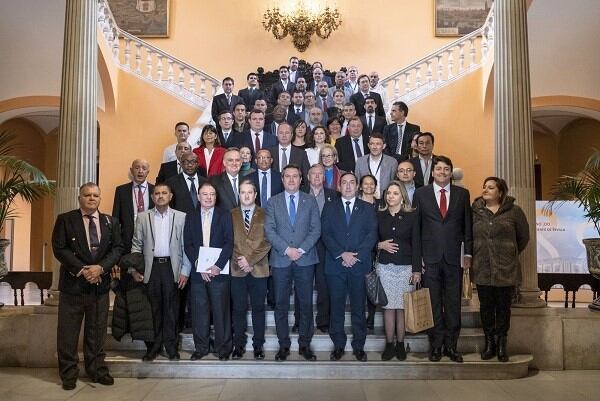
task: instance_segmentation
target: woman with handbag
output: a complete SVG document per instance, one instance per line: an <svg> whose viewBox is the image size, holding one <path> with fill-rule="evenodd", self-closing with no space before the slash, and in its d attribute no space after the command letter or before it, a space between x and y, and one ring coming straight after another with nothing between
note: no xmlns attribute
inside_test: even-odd
<svg viewBox="0 0 600 401"><path fill-rule="evenodd" d="M529 227L525 215L519 206L514 203L515 199L507 195L508 189L506 182L499 177L489 177L484 180L482 195L472 203L473 219L473 237L474 243L472 265L480 303L480 314L485 336L485 347L481 355L482 360L487 360L496 356L500 362L508 362L508 355L506 349L511 310L511 302L515 288L521 282L521 271L518 256L525 248L529 240Z"/></svg>
<svg viewBox="0 0 600 401"><path fill-rule="evenodd" d="M405 329L404 322L404 310L403 293L410 291L411 283L421 282L421 263L415 256L413 249L416 245L417 216L415 209L411 208L407 193L403 185L397 181L391 181L384 195L385 205L383 209L378 212L379 241L377 245L378 253L376 269L388 300L387 305L383 307L384 311L384 322L386 338L386 345L382 355L382 360L390 360L395 356L400 360L406 359L406 352L404 344ZM397 340L394 344L394 335Z"/></svg>

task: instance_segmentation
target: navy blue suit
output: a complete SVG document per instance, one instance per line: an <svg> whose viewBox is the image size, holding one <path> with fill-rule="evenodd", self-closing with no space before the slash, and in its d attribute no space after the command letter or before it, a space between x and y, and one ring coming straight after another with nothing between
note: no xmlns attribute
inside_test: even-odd
<svg viewBox="0 0 600 401"><path fill-rule="evenodd" d="M270 170L271 176L271 191L268 195L267 199L279 193L283 192L284 189L281 176L281 173L271 168ZM263 175L261 174L261 170L257 169L257 170L247 176L246 179L251 179L254 183L256 187L257 191L257 195L256 202L260 207L266 208L266 204L262 205L261 192L261 187Z"/></svg>
<svg viewBox="0 0 600 401"><path fill-rule="evenodd" d="M353 334L352 347L354 351L363 350L367 334L367 323L365 315L366 293L364 277L370 270L372 266L372 251L378 239L376 212L371 204L356 198L352 209L350 223L346 224L344 197L332 202L326 202L322 214L322 239L326 247L325 262L325 272L330 294L330 318L329 333L336 349L345 349L347 338L344 329L344 324L346 297L350 297L352 329ZM340 255L345 252L356 252L359 262L350 268L342 266L342 259Z"/></svg>
<svg viewBox="0 0 600 401"><path fill-rule="evenodd" d="M249 129L242 134L241 142L238 147L246 146L250 148L254 157L259 149L255 149L255 136ZM277 146L278 141L276 136L272 134L265 128L263 131L262 141L261 145L261 149L268 149L272 147Z"/></svg>
<svg viewBox="0 0 600 401"><path fill-rule="evenodd" d="M213 210L210 234L210 243L205 245L202 232L201 207L187 213L184 231L184 250L192 265L192 270L190 274L192 323L195 351L204 354L208 354L210 326L210 315L212 311L215 336L215 352L220 356L229 355L232 348L231 317L230 308L230 276L224 274L211 278L211 282L205 282L195 268L200 246L207 246L223 249L215 265L222 270L229 261L233 252L233 226L231 212L215 207Z"/></svg>

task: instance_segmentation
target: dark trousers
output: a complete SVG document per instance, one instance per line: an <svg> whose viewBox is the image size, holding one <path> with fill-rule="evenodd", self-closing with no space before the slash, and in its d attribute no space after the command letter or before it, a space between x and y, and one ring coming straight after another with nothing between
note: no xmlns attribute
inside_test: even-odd
<svg viewBox="0 0 600 401"><path fill-rule="evenodd" d="M285 348L290 348L291 344L289 336L289 328L288 317L290 305L290 298L292 283L294 283L295 290L298 296L299 316L299 347L309 347L314 332L312 296L314 275L314 265L306 266L299 266L293 263L289 266L284 268L274 267L272 273L275 293L275 316L276 330L279 341L280 347Z"/></svg>
<svg viewBox="0 0 600 401"><path fill-rule="evenodd" d="M510 327L511 307L512 298L515 290L515 286L501 287L477 285L478 296L480 303L480 314L483 328L485 335L506 336Z"/></svg>
<svg viewBox="0 0 600 401"><path fill-rule="evenodd" d="M367 323L365 314L366 296L366 291L364 275L356 275L351 273L349 269L338 274L327 274L326 276L330 297L330 319L329 330L330 336L335 348L345 348L347 340L347 336L344 329L345 321L345 317L346 299L349 297L351 309L351 320L353 337L352 344L353 350L363 350L367 334Z"/></svg>
<svg viewBox="0 0 600 401"><path fill-rule="evenodd" d="M182 332L186 328L191 327L191 310L190 289L190 285L186 285L183 289L177 289L176 294L176 304L177 316L176 320L177 324L177 332Z"/></svg>
<svg viewBox="0 0 600 401"><path fill-rule="evenodd" d="M255 278L250 273L243 277L231 277L231 290L233 330L233 344L237 347L245 347L247 340L246 330L247 326L248 298L250 298L253 333L253 348L262 347L265 341L265 303L267 291L267 285L268 277L260 278Z"/></svg>
<svg viewBox="0 0 600 401"><path fill-rule="evenodd" d="M315 265L315 288L317 292L317 296L316 300L317 306L317 312L315 317L316 327L328 327L330 318L330 310L329 293L326 280L324 263L325 257L325 248L323 243L320 239L316 245L316 247L319 259L319 263ZM299 318L298 303L298 299L295 292L295 320L297 323Z"/></svg>
<svg viewBox="0 0 600 401"><path fill-rule="evenodd" d="M212 278L210 282L206 282L198 275L192 274L191 287L190 293L191 299L192 329L195 347L195 351L206 355L209 351L210 319L211 312L213 317L214 333L214 348L216 353L220 356L230 354L232 347L231 324L230 297L230 279L228 275L220 275Z"/></svg>
<svg viewBox="0 0 600 401"><path fill-rule="evenodd" d="M86 372L90 379L94 380L109 373L104 361L105 355L103 347L106 334L109 304L109 297L108 292L100 295L93 294L73 295L61 292L59 298L57 337L57 349L59 369L59 374L63 382L75 382L79 374L78 341L82 322L85 316L84 327L83 352Z"/></svg>
<svg viewBox="0 0 600 401"><path fill-rule="evenodd" d="M172 267L170 262L162 263L155 261L152 266L152 270L147 285L148 295L152 310L154 330L154 340L151 352L159 353L163 345L169 355L176 353L177 324L177 285L174 281L174 277Z"/></svg>
<svg viewBox="0 0 600 401"><path fill-rule="evenodd" d="M461 325L461 298L463 269L459 266L446 264L445 261L437 264L429 264L425 266L425 272L423 276L423 286L429 288L431 300L434 323L434 327L430 329L428 333L431 346L437 348L444 346L455 348L459 337Z"/></svg>

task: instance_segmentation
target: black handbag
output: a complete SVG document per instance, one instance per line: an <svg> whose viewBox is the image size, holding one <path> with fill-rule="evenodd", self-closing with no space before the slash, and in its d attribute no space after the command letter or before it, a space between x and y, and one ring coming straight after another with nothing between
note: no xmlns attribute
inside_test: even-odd
<svg viewBox="0 0 600 401"><path fill-rule="evenodd" d="M377 306L386 306L388 302L387 296L375 268L373 268L369 273L365 275L365 280L367 296L370 302Z"/></svg>

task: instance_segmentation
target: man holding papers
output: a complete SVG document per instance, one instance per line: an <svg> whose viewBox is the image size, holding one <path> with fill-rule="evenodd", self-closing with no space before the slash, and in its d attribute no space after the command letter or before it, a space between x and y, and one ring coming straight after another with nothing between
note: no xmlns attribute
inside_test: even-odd
<svg viewBox="0 0 600 401"><path fill-rule="evenodd" d="M192 265L192 271L190 275L191 290L192 324L195 352L191 355L191 360L199 360L208 354L209 346L210 322L210 315L212 312L215 336L214 343L214 348L220 360L228 360L232 347L230 304L230 296L229 261L232 255L233 245L233 232L231 212L215 207L216 199L216 189L210 182L203 182L198 189L199 208L187 214L184 231L184 242L185 252Z"/></svg>

